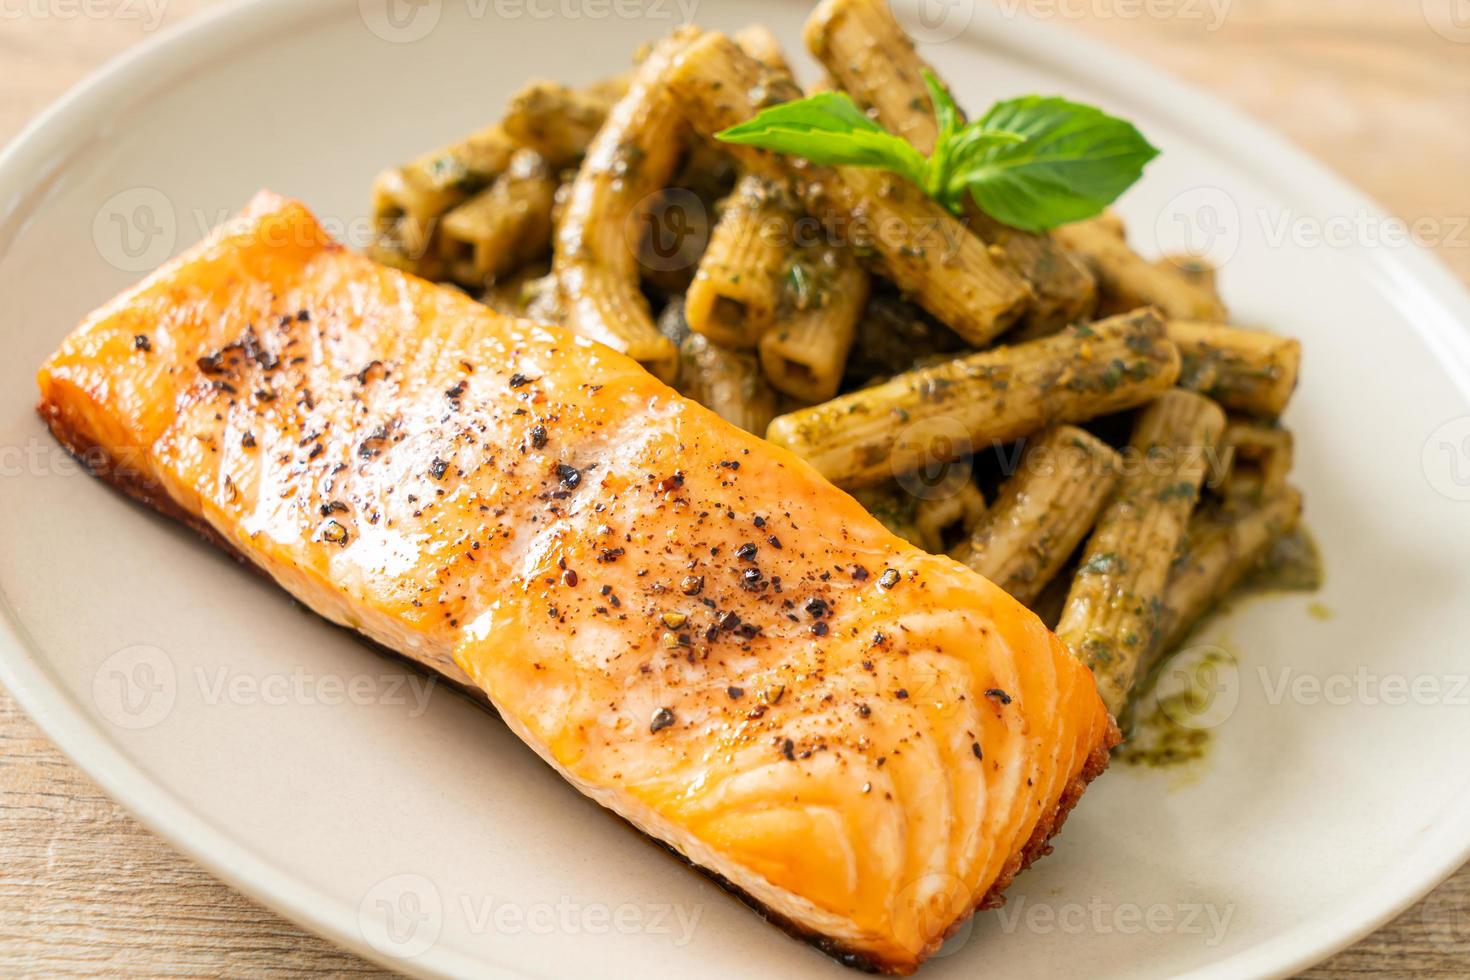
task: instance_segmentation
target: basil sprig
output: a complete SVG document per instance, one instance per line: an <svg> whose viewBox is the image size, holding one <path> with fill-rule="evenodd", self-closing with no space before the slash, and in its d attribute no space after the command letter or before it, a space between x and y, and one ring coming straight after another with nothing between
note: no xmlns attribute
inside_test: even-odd
<svg viewBox="0 0 1470 980"><path fill-rule="evenodd" d="M1097 215L1140 178L1144 166L1158 154L1133 125L1093 107L1057 97L1025 96L996 103L980 118L967 123L949 93L928 70L923 76L930 95L939 131L934 151L926 157L907 141L888 132L862 112L846 93L828 92L767 108L751 119L716 135L721 141L758 147L804 158L818 164L869 167L887 170L910 180L953 213L962 213L966 195L983 211L1006 224L1034 232Z"/></svg>

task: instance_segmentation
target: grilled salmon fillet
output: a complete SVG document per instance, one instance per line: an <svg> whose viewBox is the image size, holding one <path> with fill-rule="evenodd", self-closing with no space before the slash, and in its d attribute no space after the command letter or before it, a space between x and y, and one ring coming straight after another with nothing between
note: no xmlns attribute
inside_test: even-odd
<svg viewBox="0 0 1470 980"><path fill-rule="evenodd" d="M623 355L559 329L502 317L458 293L372 263L333 242L303 205L265 193L204 242L90 316L40 370L41 413L57 437L105 479L194 526L260 568L318 614L484 693L514 731L578 789L732 887L776 922L857 967L909 973L975 909L995 905L1014 874L1042 852L1118 736L1088 673L1032 614L977 573L901 541L802 461L685 400Z"/></svg>

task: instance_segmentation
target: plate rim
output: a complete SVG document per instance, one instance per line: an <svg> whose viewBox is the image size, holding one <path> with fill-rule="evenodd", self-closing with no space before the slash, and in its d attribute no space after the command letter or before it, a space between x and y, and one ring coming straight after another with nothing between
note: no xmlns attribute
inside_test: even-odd
<svg viewBox="0 0 1470 980"><path fill-rule="evenodd" d="M313 888L204 819L163 782L149 775L51 675L6 597L0 592L0 681L44 734L113 799L155 834L229 886L320 936L374 963L419 975L526 976L501 964L438 946L410 960L382 955L363 939L350 904ZM0 153L0 259L7 253L16 227L92 134L100 117L145 101L166 81L205 63L206 59L315 18L346 13L352 0L225 0L127 49L92 72L26 125ZM998 8L976 6L963 33L978 44L1090 80L1102 91L1121 91L1204 146L1251 146L1251 155L1221 154L1299 201L1330 201L1379 221L1387 220L1384 208L1286 138L1211 94L1098 40L1024 16L1007 16ZM1189 973L1188 977L1288 976L1321 961L1391 921L1470 861L1470 828L1470 807L1469 781L1426 827L1425 837L1370 886L1330 904L1273 936ZM1417 296L1426 315L1411 323L1464 400L1470 399L1470 290L1429 250L1412 243L1400 248L1353 251L1355 258L1375 266L1404 296ZM895 6L912 7L923 0L890 0Z"/></svg>

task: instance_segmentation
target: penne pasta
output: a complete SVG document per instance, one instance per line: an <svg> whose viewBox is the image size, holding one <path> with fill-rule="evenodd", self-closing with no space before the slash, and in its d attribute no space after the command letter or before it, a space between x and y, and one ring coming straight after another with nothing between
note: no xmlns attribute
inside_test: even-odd
<svg viewBox="0 0 1470 980"><path fill-rule="evenodd" d="M1293 438L1289 430L1248 419L1232 418L1228 422L1221 442L1229 459L1229 468L1223 480L1223 496L1230 500L1263 500L1279 494L1285 487L1293 461Z"/></svg>
<svg viewBox="0 0 1470 980"><path fill-rule="evenodd" d="M1112 209L1105 209L1102 213L1093 218L1090 223L1098 229L1105 231L1117 238L1126 240L1126 227L1120 215Z"/></svg>
<svg viewBox="0 0 1470 980"><path fill-rule="evenodd" d="M766 437L804 457L833 482L846 486L868 486L932 463L960 457L977 447L1010 442L1058 422L1076 422L1138 406L1172 386L1179 372L1178 352L1164 336L1162 321L1150 310L1070 328L1054 336L1026 344L991 349L928 368L906 372L883 383L775 419Z"/></svg>
<svg viewBox="0 0 1470 980"><path fill-rule="evenodd" d="M922 75L928 65L893 16L884 0L822 0L811 12L803 29L803 42L840 89L846 91L860 107L891 132L911 142L922 154L932 152L938 133L932 107Z"/></svg>
<svg viewBox="0 0 1470 980"><path fill-rule="evenodd" d="M1166 255L1154 263L1156 267L1180 276L1195 287L1210 294L1218 303L1220 299L1218 288L1216 267L1206 260L1189 254Z"/></svg>
<svg viewBox="0 0 1470 980"><path fill-rule="evenodd" d="M404 166L382 172L373 184L374 243L367 250L377 260L437 281L454 272L439 258L439 224L446 214L486 190L509 166L519 147L537 151L552 172L579 160L604 120L608 109L627 88L627 78L614 78L578 90L547 81L533 82L512 97L503 120ZM482 202L473 221L484 221L492 209ZM461 218L455 225L463 226L467 219Z"/></svg>
<svg viewBox="0 0 1470 980"><path fill-rule="evenodd" d="M740 49L752 58L774 70L790 74L790 68L779 40L770 28L762 24L750 24L732 34L732 39Z"/></svg>
<svg viewBox="0 0 1470 980"><path fill-rule="evenodd" d="M739 347L759 345L760 362L770 383L786 394L808 403L833 397L841 382L847 354L869 290L868 276L846 250L831 247L796 249L798 211L781 186L751 174L744 179L726 208L689 293L690 326L718 342ZM790 74L786 59L772 31L756 24L733 35L741 50L770 70ZM786 307L778 329L770 330L779 308Z"/></svg>
<svg viewBox="0 0 1470 980"><path fill-rule="evenodd" d="M375 228L385 254L395 254L416 262L429 254L435 226L444 213L487 186L508 167L516 145L498 122L405 165L382 172L374 182L372 207Z"/></svg>
<svg viewBox="0 0 1470 980"><path fill-rule="evenodd" d="M1301 510L1301 496L1294 488L1283 486L1271 494L1252 501L1233 501L1227 505L1200 511L1191 521L1181 557L1175 562L1163 599L1157 656L1166 656L1175 650L1204 615L1222 600L1263 558L1274 541L1296 528Z"/></svg>
<svg viewBox="0 0 1470 980"><path fill-rule="evenodd" d="M782 316L778 324L763 335L759 343L760 362L767 378L776 389L809 403L832 399L840 387L848 354L869 295L869 278L849 249L826 247L804 250L794 257L786 275L791 313Z"/></svg>
<svg viewBox="0 0 1470 980"><path fill-rule="evenodd" d="M1186 319L1171 319L1166 328L1170 339L1179 347L1183 361L1179 385L1207 395L1230 409L1258 416L1275 417L1283 412L1297 384L1301 359L1301 343L1296 339L1266 332Z"/></svg>
<svg viewBox="0 0 1470 980"><path fill-rule="evenodd" d="M1023 315L1033 300L1034 293L1002 253L995 253L960 222L909 181L879 170L843 167L830 179L812 167L801 182L808 212L822 216L835 240L845 241L860 254L873 255L877 270L973 346L986 346Z"/></svg>
<svg viewBox="0 0 1470 980"><path fill-rule="evenodd" d="M1121 712L1143 659L1153 647L1160 627L1159 613L1174 557L1182 544L1204 478L1226 423L1224 413L1216 403L1190 392L1175 390L1162 394L1139 415L1129 446L1124 473L1088 540L1056 632L1094 673L1103 700L1115 717Z"/></svg>
<svg viewBox="0 0 1470 980"><path fill-rule="evenodd" d="M1041 590L1030 607L1048 629L1055 631L1064 609L1071 582L1075 577L1078 562L1074 560L1064 563L1062 568Z"/></svg>
<svg viewBox="0 0 1470 980"><path fill-rule="evenodd" d="M638 250L644 218L679 162L683 124L670 98L666 79L677 55L698 32L688 28L659 43L638 68L627 94L616 104L594 140L570 190L555 238L553 268L558 279L567 325L577 333L628 354L662 379L672 380L678 371L678 353L672 342L657 331L639 287Z"/></svg>
<svg viewBox="0 0 1470 980"><path fill-rule="evenodd" d="M442 260L437 251L420 249L417 253L410 251L406 245L391 234L375 232L372 240L365 250L369 257L381 264L410 273L431 281L443 281L446 277Z"/></svg>
<svg viewBox="0 0 1470 980"><path fill-rule="evenodd" d="M796 211L780 186L748 174L725 203L686 296L686 316L692 330L721 345L738 349L752 349L775 319L792 253L792 240Z"/></svg>
<svg viewBox="0 0 1470 980"><path fill-rule="evenodd" d="M1064 425L1049 429L1027 445L1016 472L1007 479L985 518L975 527L961 560L1028 606L1033 603L1086 536L1120 478L1122 458L1103 441L1074 426Z"/></svg>
<svg viewBox="0 0 1470 980"><path fill-rule="evenodd" d="M676 386L681 393L699 402L733 424L758 435L763 433L778 410L779 395L765 380L754 354L724 348L691 331L685 317L683 298L675 297L665 308L658 321L658 330L678 346L680 353L680 370Z"/></svg>
<svg viewBox="0 0 1470 980"><path fill-rule="evenodd" d="M790 181L806 211L825 225L831 238L871 257L874 266L931 313L977 347L989 342L1023 314L1034 296L1031 288L1011 267L1004 255L993 254L965 225L911 183L891 174L855 167L823 168L744 145L729 148L747 170L774 180ZM750 118L764 107L801 96L790 76L767 69L724 35L711 31L682 51L669 80L679 106L696 130L708 137Z"/></svg>
<svg viewBox="0 0 1470 980"><path fill-rule="evenodd" d="M935 554L944 552L945 535L956 526L968 535L984 517L987 509L983 494L974 483L967 480L959 485L954 493L919 498L914 511L914 527L922 539L925 550Z"/></svg>
<svg viewBox="0 0 1470 980"><path fill-rule="evenodd" d="M932 70L895 19L885 0L822 0L810 16L803 32L808 48L847 93L889 131L902 136L923 153L931 153L939 133L923 73ZM1087 318L1096 306L1097 286L1088 267L1048 235L1030 233L1006 226L971 206L965 220L971 232L1000 250L1035 292L1022 329L1026 336L1042 336L1072 322Z"/></svg>
<svg viewBox="0 0 1470 980"><path fill-rule="evenodd" d="M1185 277L1145 260L1130 248L1121 235L1115 219L1108 217L1063 225L1052 232L1060 243L1077 254L1088 264L1097 280L1102 308L1108 312L1119 312L1146 305L1156 307L1168 317L1220 321L1225 318L1225 310L1213 290L1201 288Z"/></svg>
<svg viewBox="0 0 1470 980"><path fill-rule="evenodd" d="M1031 308L1018 328L1025 337L1043 336L1071 323L1090 319L1096 311L1098 300L1097 282L1089 267L1074 253L1062 245L1053 235L1032 233L1005 225L981 211L970 202L966 218L972 231L1001 251L1032 287L1034 294Z"/></svg>
<svg viewBox="0 0 1470 980"><path fill-rule="evenodd" d="M439 250L445 270L454 281L469 287L480 287L546 253L550 248L554 199L559 183L538 153L522 149L513 156L508 168L489 188L448 212L441 222L438 235Z"/></svg>
<svg viewBox="0 0 1470 980"><path fill-rule="evenodd" d="M571 165L581 158L605 121L612 106L627 93L629 76L616 76L579 89L544 80L532 81L512 96L502 121L503 129L517 145L533 150L545 160L548 167L555 170Z"/></svg>

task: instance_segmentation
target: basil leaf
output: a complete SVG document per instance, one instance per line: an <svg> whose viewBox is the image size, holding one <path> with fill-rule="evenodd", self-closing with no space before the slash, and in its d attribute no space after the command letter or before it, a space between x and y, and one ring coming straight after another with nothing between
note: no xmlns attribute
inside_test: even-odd
<svg viewBox="0 0 1470 980"><path fill-rule="evenodd" d="M992 218L1032 232L1098 215L1141 176L1143 167L1158 153L1132 125L1092 107L1053 97L1029 96L995 104L981 119L965 125L962 112L941 82L926 69L923 80L933 105L938 132L934 152L927 158L905 140L884 131L844 93L829 92L767 108L752 119L716 134L719 140L806 158L816 164L871 167L891 171L916 183L924 192L957 214L963 211L966 194Z"/></svg>
<svg viewBox="0 0 1470 980"><path fill-rule="evenodd" d="M963 114L948 91L931 70L924 68L921 73L930 98L939 132L936 142L936 151L944 147L963 124Z"/></svg>
<svg viewBox="0 0 1470 980"><path fill-rule="evenodd" d="M774 129L797 129L845 134L852 131L865 130L877 133L885 133L881 127L858 108L849 95L839 92L823 92L812 96L768 107L749 120L716 134L718 139L733 142L749 142L745 137Z"/></svg>
<svg viewBox="0 0 1470 980"><path fill-rule="evenodd" d="M978 206L997 220L1031 232L1095 216L1139 179L1144 166L1158 154L1133 125L1093 107L1054 97L1029 96L998 103L956 138L963 145L951 183L963 183ZM981 135L997 131L1023 136L1024 142L977 142Z"/></svg>
<svg viewBox="0 0 1470 980"><path fill-rule="evenodd" d="M986 131L972 123L950 140L945 155L945 170L935 191L932 195L956 214L963 213L963 203L969 192L970 169L974 166L973 160L980 152L995 144L1017 144L1026 142L1026 136L1003 130Z"/></svg>
<svg viewBox="0 0 1470 980"><path fill-rule="evenodd" d="M750 120L716 134L718 140L757 147L803 157L817 164L862 166L888 169L921 183L925 160L907 141L888 133L866 116L846 94L828 92L765 109Z"/></svg>
<svg viewBox="0 0 1470 980"><path fill-rule="evenodd" d="M959 132L951 141L949 152L952 161L956 169L971 167L977 154L992 144L1001 143L1017 144L1027 142L1027 137L1022 134L1002 129L985 129L978 123L972 123Z"/></svg>
<svg viewBox="0 0 1470 980"><path fill-rule="evenodd" d="M939 80L928 68L922 69L922 78L929 95L938 130L932 152L926 161L922 186L927 194L955 210L955 204L951 202L945 188L950 172L951 145L954 135L963 123L962 112Z"/></svg>

